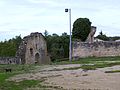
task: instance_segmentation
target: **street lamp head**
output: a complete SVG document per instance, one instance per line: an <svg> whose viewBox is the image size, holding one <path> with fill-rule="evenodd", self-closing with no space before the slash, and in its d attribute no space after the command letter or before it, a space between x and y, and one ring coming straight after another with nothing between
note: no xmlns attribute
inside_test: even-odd
<svg viewBox="0 0 120 90"><path fill-rule="evenodd" d="M65 9L65 12L68 12L68 9Z"/></svg>

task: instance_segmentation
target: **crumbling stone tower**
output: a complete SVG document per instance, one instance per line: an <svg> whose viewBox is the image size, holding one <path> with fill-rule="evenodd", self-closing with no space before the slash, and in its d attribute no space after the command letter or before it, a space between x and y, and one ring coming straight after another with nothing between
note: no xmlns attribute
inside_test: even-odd
<svg viewBox="0 0 120 90"><path fill-rule="evenodd" d="M96 31L97 28L95 26L91 26L91 30L87 38L86 42L91 43L95 42L94 41L94 35Z"/></svg>
<svg viewBox="0 0 120 90"><path fill-rule="evenodd" d="M19 58L19 63L24 64L36 64L34 63L39 64L48 64L50 61L50 59L47 52L47 47L46 42L44 37L41 33L35 32L37 33L32 33L29 35L23 38L23 41L22 41L16 54L16 57Z"/></svg>

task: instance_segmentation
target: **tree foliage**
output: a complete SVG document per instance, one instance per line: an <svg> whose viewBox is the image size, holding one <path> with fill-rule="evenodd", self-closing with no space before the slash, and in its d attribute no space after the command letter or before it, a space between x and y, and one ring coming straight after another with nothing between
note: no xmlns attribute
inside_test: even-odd
<svg viewBox="0 0 120 90"><path fill-rule="evenodd" d="M106 41L115 41L120 39L120 36L116 36L110 37L106 36L106 34L103 34L102 30L97 37L96 35L96 38Z"/></svg>
<svg viewBox="0 0 120 90"><path fill-rule="evenodd" d="M109 38L111 41L120 40L120 36L116 36L112 37L109 37Z"/></svg>
<svg viewBox="0 0 120 90"><path fill-rule="evenodd" d="M48 36L48 32L49 31L45 30L44 35L45 37Z"/></svg>
<svg viewBox="0 0 120 90"><path fill-rule="evenodd" d="M109 41L111 39L108 37L104 34L103 34L102 30L97 37L96 35L96 38L106 41Z"/></svg>
<svg viewBox="0 0 120 90"><path fill-rule="evenodd" d="M45 36L46 40L47 40L47 44L48 52L49 53L52 60L53 61L57 59L68 58L69 54L69 35L66 34L68 33L64 33L60 36L54 33L55 34Z"/></svg>
<svg viewBox="0 0 120 90"><path fill-rule="evenodd" d="M11 56L15 56L17 50L22 39L21 36L16 36L16 37L9 40L7 41L6 39L3 43L1 40L0 45L0 57L6 57Z"/></svg>
<svg viewBox="0 0 120 90"><path fill-rule="evenodd" d="M73 27L72 33L73 37L73 38L78 39L82 40L80 41L85 41L87 38L90 32L91 28L91 23L89 19L87 18L79 18L74 22Z"/></svg>

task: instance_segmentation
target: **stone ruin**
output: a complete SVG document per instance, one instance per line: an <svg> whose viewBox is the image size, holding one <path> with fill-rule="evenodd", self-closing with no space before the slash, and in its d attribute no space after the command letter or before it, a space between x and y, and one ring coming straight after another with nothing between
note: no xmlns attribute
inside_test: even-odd
<svg viewBox="0 0 120 90"><path fill-rule="evenodd" d="M87 57L103 57L116 56L120 56L120 41L118 42L112 41L100 42L102 41L98 42L89 43L85 42L87 43L83 42L74 42L73 45L73 51L72 56L75 60L76 59Z"/></svg>
<svg viewBox="0 0 120 90"><path fill-rule="evenodd" d="M91 43L95 42L94 41L94 35L96 31L96 27L95 26L91 26L91 30L87 38L86 42Z"/></svg>
<svg viewBox="0 0 120 90"><path fill-rule="evenodd" d="M23 41L22 41L16 54L16 57L20 59L20 63L23 64L36 64L34 63L39 64L46 64L50 63L50 59L47 52L47 48L46 41L44 37L41 33L35 32L37 33L32 33L29 35L23 38Z"/></svg>
<svg viewBox="0 0 120 90"><path fill-rule="evenodd" d="M73 42L72 55L73 58L76 59L87 57L103 57L116 56L120 56L120 41L96 41L95 43L94 39L94 35L96 31L96 27L92 26L91 28L91 32L90 32L86 41L87 42L81 42L75 41Z"/></svg>
<svg viewBox="0 0 120 90"><path fill-rule="evenodd" d="M0 57L0 64L19 64L19 59L15 57Z"/></svg>
<svg viewBox="0 0 120 90"><path fill-rule="evenodd" d="M49 64L50 62L50 57L48 55L47 50L47 46L46 41L44 37L41 33L35 32L36 33L31 33L31 34L23 38L23 39L19 47L19 48L16 53L16 57L0 57L0 64Z"/></svg>

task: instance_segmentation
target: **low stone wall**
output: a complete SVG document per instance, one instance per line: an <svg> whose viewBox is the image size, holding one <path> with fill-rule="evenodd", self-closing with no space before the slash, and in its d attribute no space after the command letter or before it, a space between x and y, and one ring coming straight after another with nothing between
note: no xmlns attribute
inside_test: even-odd
<svg viewBox="0 0 120 90"><path fill-rule="evenodd" d="M92 43L78 42L74 42L73 45L72 57L75 59L79 58L88 57L93 57L93 56L97 57L101 57L114 56L120 56L120 42L108 41L110 42L96 42Z"/></svg>
<svg viewBox="0 0 120 90"><path fill-rule="evenodd" d="M15 57L0 57L0 64L19 64L19 59Z"/></svg>

